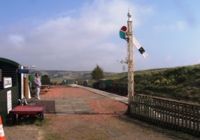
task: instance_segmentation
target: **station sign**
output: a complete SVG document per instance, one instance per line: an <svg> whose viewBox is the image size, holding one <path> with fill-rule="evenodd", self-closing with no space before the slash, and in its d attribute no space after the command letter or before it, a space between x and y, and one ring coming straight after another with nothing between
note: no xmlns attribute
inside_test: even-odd
<svg viewBox="0 0 200 140"><path fill-rule="evenodd" d="M18 69L18 73L22 73L27 74L29 73L29 69Z"/></svg>

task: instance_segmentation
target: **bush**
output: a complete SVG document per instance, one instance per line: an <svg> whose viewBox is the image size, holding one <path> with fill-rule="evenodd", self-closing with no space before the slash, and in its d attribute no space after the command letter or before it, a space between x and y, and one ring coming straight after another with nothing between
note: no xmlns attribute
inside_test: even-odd
<svg viewBox="0 0 200 140"><path fill-rule="evenodd" d="M50 79L48 75L43 75L41 78L42 85L50 85L51 84Z"/></svg>

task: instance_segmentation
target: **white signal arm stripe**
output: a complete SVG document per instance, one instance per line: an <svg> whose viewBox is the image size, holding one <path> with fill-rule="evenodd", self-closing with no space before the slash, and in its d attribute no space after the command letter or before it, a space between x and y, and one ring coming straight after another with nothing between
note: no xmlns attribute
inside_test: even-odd
<svg viewBox="0 0 200 140"><path fill-rule="evenodd" d="M133 37L133 43L135 47L139 50L142 46L140 44L136 39L137 38Z"/></svg>
<svg viewBox="0 0 200 140"><path fill-rule="evenodd" d="M145 52L142 54L144 58L148 57L148 54Z"/></svg>
<svg viewBox="0 0 200 140"><path fill-rule="evenodd" d="M142 46L137 40L134 36L133 38L133 45L139 50ZM148 55L145 50L143 54L142 54L145 59Z"/></svg>

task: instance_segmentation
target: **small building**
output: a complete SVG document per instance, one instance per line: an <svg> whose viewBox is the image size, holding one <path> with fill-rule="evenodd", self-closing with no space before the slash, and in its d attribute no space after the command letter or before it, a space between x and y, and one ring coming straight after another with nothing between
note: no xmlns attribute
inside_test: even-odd
<svg viewBox="0 0 200 140"><path fill-rule="evenodd" d="M21 83L22 75L18 71L21 67L22 66L18 63L8 59L2 58L0 58L0 114L3 118L3 122L5 122L7 114L8 114L10 110L17 105L18 105L18 99L21 99L22 92L23 92L21 87L22 87Z"/></svg>

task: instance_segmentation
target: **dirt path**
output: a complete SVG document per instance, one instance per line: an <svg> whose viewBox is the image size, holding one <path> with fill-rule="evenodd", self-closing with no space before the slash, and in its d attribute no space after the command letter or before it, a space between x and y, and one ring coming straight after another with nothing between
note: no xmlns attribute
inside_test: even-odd
<svg viewBox="0 0 200 140"><path fill-rule="evenodd" d="M49 90L49 91L41 96L42 100L46 100L55 101L55 114L46 114L44 122L37 122L37 121L32 124L28 124L9 127L5 127L5 133L8 140L48 140L167 140L176 139L162 132L162 130L158 132L150 127L145 126L135 122L123 115L127 108L125 104L119 102L97 94L95 94L86 90L78 88L54 87Z"/></svg>

